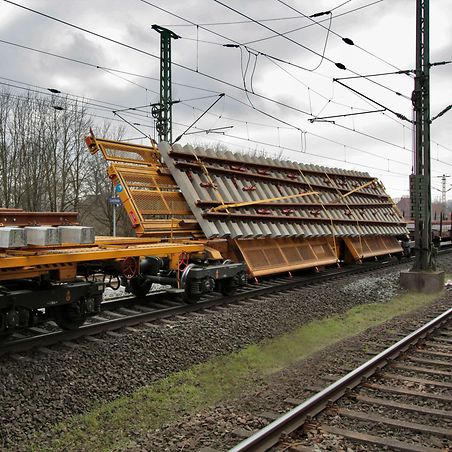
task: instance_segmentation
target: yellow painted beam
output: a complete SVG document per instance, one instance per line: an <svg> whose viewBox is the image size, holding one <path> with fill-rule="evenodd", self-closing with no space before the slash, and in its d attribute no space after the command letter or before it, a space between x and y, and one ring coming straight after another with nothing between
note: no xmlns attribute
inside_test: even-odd
<svg viewBox="0 0 452 452"><path fill-rule="evenodd" d="M99 246L98 248L78 249L66 249L43 250L30 255L26 255L14 256L12 250L4 254L0 260L0 269L6 268L21 267L50 264L73 263L107 260L115 260L130 257L158 256L163 257L184 252L190 253L203 251L205 246L201 243L161 243L155 244L117 247Z"/></svg>
<svg viewBox="0 0 452 452"><path fill-rule="evenodd" d="M370 181L350 191L346 193L341 195L341 198L344 198L371 185L376 182L378 182L378 179L374 179ZM337 201L332 201L335 202Z"/></svg>
<svg viewBox="0 0 452 452"><path fill-rule="evenodd" d="M230 208L242 207L247 206L264 203L283 200L312 195L318 195L318 192L308 192L306 193L301 193L290 195L273 198L261 199L247 202L237 203L227 203L223 205L215 207L209 210L213 212L215 211L226 210Z"/></svg>

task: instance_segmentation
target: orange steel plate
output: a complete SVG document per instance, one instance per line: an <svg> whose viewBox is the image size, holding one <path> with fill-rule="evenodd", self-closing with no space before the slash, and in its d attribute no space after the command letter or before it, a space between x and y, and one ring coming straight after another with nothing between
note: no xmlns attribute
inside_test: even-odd
<svg viewBox="0 0 452 452"><path fill-rule="evenodd" d="M297 270L300 269L334 264L338 261L334 246L334 238L323 238L306 239L298 238L291 238L236 240L235 243L240 250L252 276L260 276Z"/></svg>
<svg viewBox="0 0 452 452"><path fill-rule="evenodd" d="M346 246L355 260L359 260L371 257L384 255L401 253L403 251L401 246L396 237L388 236L365 236L363 237L345 237L344 240Z"/></svg>
<svg viewBox="0 0 452 452"><path fill-rule="evenodd" d="M18 255L12 250L3 253L0 262L0 269L32 266L50 264L71 263L121 259L128 257L151 256L167 256L184 252L199 252L204 250L204 245L201 243L166 243L148 244L115 246L101 245L96 247L80 248L66 248L44 249L29 252L25 255L19 251Z"/></svg>

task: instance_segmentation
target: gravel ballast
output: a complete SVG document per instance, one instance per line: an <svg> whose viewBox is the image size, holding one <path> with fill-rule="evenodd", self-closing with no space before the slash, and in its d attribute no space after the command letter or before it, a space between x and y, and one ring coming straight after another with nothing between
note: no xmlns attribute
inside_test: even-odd
<svg viewBox="0 0 452 452"><path fill-rule="evenodd" d="M398 293L398 274L402 268L398 267L365 275L361 275L312 287L295 290L263 300L241 304L214 312L193 315L167 323L158 324L122 332L119 336L106 334L98 337L101 341L82 341L76 348L54 347L50 353L33 355L29 354L23 359L4 358L0 363L0 445L5 448L18 449L25 446L27 438L34 431L47 431L53 425L74 415L86 412L96 403L112 400L120 396L130 394L139 388L176 371L185 369L216 356L230 353L267 338L274 338L312 320L342 313L355 305L385 301ZM262 424L262 420L256 420L257 426L245 419L247 428L256 428ZM452 267L448 259L448 271Z"/></svg>

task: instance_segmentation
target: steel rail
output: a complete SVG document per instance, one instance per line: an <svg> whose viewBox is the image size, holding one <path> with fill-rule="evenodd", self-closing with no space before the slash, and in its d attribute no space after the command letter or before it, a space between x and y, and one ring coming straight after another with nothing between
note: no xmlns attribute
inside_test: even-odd
<svg viewBox="0 0 452 452"><path fill-rule="evenodd" d="M191 305L183 305L161 309L156 309L155 311L129 315L116 319L106 320L84 325L75 330L53 332L37 336L17 340L9 344L6 343L0 347L0 356L6 353L19 353L34 348L44 347L65 341L69 341L127 327L131 327L148 322L154 321L213 307L219 305L222 299L217 299L204 301Z"/></svg>
<svg viewBox="0 0 452 452"><path fill-rule="evenodd" d="M416 343L449 320L452 314L452 307L440 315L371 359L299 405L240 443L231 449L230 452L238 452L251 451L256 452L265 451L279 442L281 435L290 433L299 428L309 419L322 411L333 402L337 401L347 392L360 384L365 379L369 377Z"/></svg>
<svg viewBox="0 0 452 452"><path fill-rule="evenodd" d="M195 304L182 304L178 306L159 309L149 312L129 315L116 319L112 319L84 325L76 330L51 332L39 335L7 341L0 343L0 356L7 354L24 352L31 349L53 345L65 341L69 341L127 327L132 327L144 323L172 317L215 307L239 302L251 298L255 298L309 285L331 280L331 278L340 278L368 272L406 263L395 261L386 261L384 262L369 262L362 264L357 264L344 268L338 268L328 269L321 273L315 274L295 276L288 280L280 281L263 281L268 285L262 286L249 286L243 291L227 297L222 296L212 299L202 300ZM162 299L163 292L157 292L141 299L130 296L118 297L120 301L113 299L105 302L105 308L109 309L116 304L121 308L129 300L138 302L148 300L155 297L158 301Z"/></svg>

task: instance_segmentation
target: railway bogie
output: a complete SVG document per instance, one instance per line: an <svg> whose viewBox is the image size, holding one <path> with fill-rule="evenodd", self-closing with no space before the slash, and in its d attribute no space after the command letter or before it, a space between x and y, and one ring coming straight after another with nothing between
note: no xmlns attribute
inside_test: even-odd
<svg viewBox="0 0 452 452"><path fill-rule="evenodd" d="M76 281L69 283L53 283L48 281L44 283L32 280L15 280L0 286L0 336L9 334L19 329L35 326L47 320L54 320L62 329L72 329L80 326L88 316L97 314L100 310L100 306L105 285L101 282Z"/></svg>
<svg viewBox="0 0 452 452"><path fill-rule="evenodd" d="M244 264L238 263L192 259L189 255L178 261L175 268L170 268L170 260L157 259L150 257L146 257L140 261L140 272L129 280L123 279L126 290L139 297L145 296L154 283L170 286L184 296L187 302L192 303L197 301L202 296L214 291L223 293L224 287L229 287L230 293L247 282L246 268Z"/></svg>

